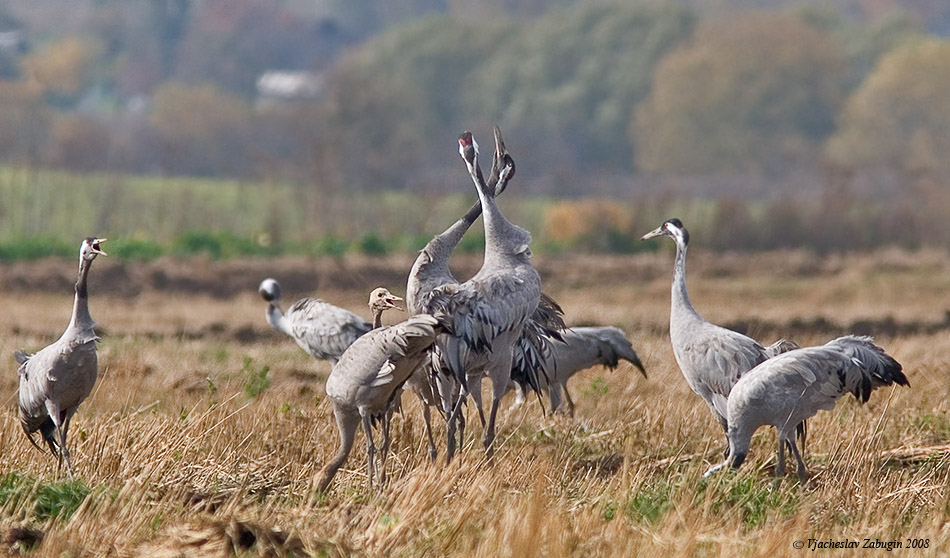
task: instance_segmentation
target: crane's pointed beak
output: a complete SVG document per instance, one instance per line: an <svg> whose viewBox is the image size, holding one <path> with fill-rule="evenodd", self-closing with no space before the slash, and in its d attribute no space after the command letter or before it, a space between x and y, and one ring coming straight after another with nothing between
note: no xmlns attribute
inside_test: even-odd
<svg viewBox="0 0 950 558"><path fill-rule="evenodd" d="M666 235L667 234L665 229L662 225L656 229L643 235L640 239L642 241Z"/></svg>
<svg viewBox="0 0 950 558"><path fill-rule="evenodd" d="M395 295L390 295L385 301L388 309L389 308L401 311L405 311L404 308L397 305L397 302L401 302L405 300L404 299Z"/></svg>
<svg viewBox="0 0 950 558"><path fill-rule="evenodd" d="M109 256L103 249L102 251L100 244L107 241L106 237L101 239L97 238L93 242L91 247L94 253L104 256Z"/></svg>

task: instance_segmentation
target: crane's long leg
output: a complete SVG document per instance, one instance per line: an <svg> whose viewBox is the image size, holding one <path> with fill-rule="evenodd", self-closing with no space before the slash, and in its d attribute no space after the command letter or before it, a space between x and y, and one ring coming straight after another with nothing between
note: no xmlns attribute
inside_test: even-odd
<svg viewBox="0 0 950 558"><path fill-rule="evenodd" d="M493 443L495 436L495 429L497 412L502 398L507 390L507 385L510 380L510 375L512 355L510 349L502 354L499 360L493 368L491 374L493 393L492 405L484 440L487 458L491 458L493 454Z"/></svg>
<svg viewBox="0 0 950 558"><path fill-rule="evenodd" d="M325 467L320 481L317 488L317 492L326 492L327 488L338 470L346 460L352 448L355 438L356 429L360 421L359 415L353 412L347 412L334 405L334 413L337 423L338 431L340 439L340 447L336 455Z"/></svg>
<svg viewBox="0 0 950 558"><path fill-rule="evenodd" d="M458 417L460 416L462 407L468 394L468 388L463 384L460 391L459 395L452 412L447 415L447 445L446 464L450 463L455 453L456 448L455 441L455 436Z"/></svg>
<svg viewBox="0 0 950 558"><path fill-rule="evenodd" d="M390 427L390 423L393 412L391 408L385 413L382 424L382 441L379 480L378 490L382 490L384 488L386 481L386 462L391 444Z"/></svg>
<svg viewBox="0 0 950 558"><path fill-rule="evenodd" d="M423 400L422 402L423 408L423 415L425 426L425 430L429 447L430 461L435 462L437 458L437 451L432 430L431 421L431 410L429 405Z"/></svg>
<svg viewBox="0 0 950 558"><path fill-rule="evenodd" d="M800 454L796 444L793 437L789 442L790 447L797 461L798 468L797 472L800 483L803 484L806 482L808 476L805 464Z"/></svg>
<svg viewBox="0 0 950 558"><path fill-rule="evenodd" d="M560 407L562 402L562 400L560 388L560 384L556 383L550 383L548 386L548 393L550 402L550 406L551 414L555 414Z"/></svg>
<svg viewBox="0 0 950 558"><path fill-rule="evenodd" d="M785 448L786 442L779 436L778 442L777 459L777 463L775 471L775 477L781 477L785 475Z"/></svg>
<svg viewBox="0 0 950 558"><path fill-rule="evenodd" d="M66 463L67 473L70 478L74 478L74 472L72 467L70 454L66 443L69 426L72 417L72 413L66 413L66 416L62 423L62 427L59 427L60 437L60 443L62 456Z"/></svg>
<svg viewBox="0 0 950 558"><path fill-rule="evenodd" d="M58 452L53 452L58 456L57 471L57 475L61 472L64 459L65 459L69 476L72 477L71 463L68 451L65 441L66 437L66 433L63 427L65 415L61 410L58 404L49 399L45 403L48 415L53 423L53 429L51 438L55 438L58 446ZM47 442L52 452L53 445L47 438Z"/></svg>
<svg viewBox="0 0 950 558"><path fill-rule="evenodd" d="M467 376L467 380L469 383L469 392L478 412L482 427L486 428L486 420L483 408L482 395L482 385L481 384L482 374L480 371L477 375Z"/></svg>
<svg viewBox="0 0 950 558"><path fill-rule="evenodd" d="M373 440L372 431L372 418L367 414L362 414L361 420L366 438L367 462L367 474L368 490L372 492L373 486L373 480L375 476L375 460L376 448Z"/></svg>
<svg viewBox="0 0 950 558"><path fill-rule="evenodd" d="M572 419L574 417L575 405L573 401L567 388L566 382L561 385L564 395L566 401L568 405L568 409L569 415Z"/></svg>

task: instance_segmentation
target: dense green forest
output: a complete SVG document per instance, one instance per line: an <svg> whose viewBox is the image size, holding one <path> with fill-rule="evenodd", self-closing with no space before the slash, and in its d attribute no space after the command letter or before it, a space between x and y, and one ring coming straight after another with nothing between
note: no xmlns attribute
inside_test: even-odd
<svg viewBox="0 0 950 558"><path fill-rule="evenodd" d="M702 207L708 223L722 222L720 247L765 248L819 242L815 230L851 231L838 247L937 244L950 240L937 214L948 204L950 132L950 6L921 0L811 2L802 0L638 1L634 2L497 0L475 6L449 0L361 1L225 0L54 0L0 5L0 160L19 181L67 170L81 182L106 176L97 196L132 199L131 176L224 178L265 194L287 190L295 210L285 217L271 198L251 204L255 217L204 222L205 233L223 230L246 238L265 235L302 243L305 238L424 237L454 219L452 212L392 231L385 219L366 219L355 200L378 205L379 192L403 191L408 196L447 196L470 193L454 140L462 129L472 129L488 143L491 125L500 124L519 167L511 198L543 195L548 209L536 215L536 235L553 245L632 250L622 236L637 233L639 221L676 207ZM4 200L2 232L7 238L60 234L9 216L21 210ZM113 227L120 234L147 234L102 217L116 204L96 199L99 209L79 220L86 226ZM621 200L631 208L614 216L606 200ZM185 188L180 206L203 197ZM543 229L545 220L575 224ZM154 242L171 241L157 232Z"/></svg>

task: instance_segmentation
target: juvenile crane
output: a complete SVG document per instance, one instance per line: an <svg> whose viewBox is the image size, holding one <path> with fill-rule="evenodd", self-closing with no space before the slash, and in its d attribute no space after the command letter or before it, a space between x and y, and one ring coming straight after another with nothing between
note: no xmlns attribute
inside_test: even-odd
<svg viewBox="0 0 950 558"><path fill-rule="evenodd" d="M340 447L337 454L324 469L317 487L318 491L325 492L337 471L346 460L352 448L358 426L362 424L367 440L367 480L371 491L376 476L375 459L377 450L373 440L372 427L375 422L381 423L382 437L379 487L385 483L385 465L390 445L389 421L402 387L416 368L427 358L429 350L443 326L434 316L422 314L414 316L396 325L374 329L358 339L345 351L333 368L326 384L326 393L332 404L340 439ZM380 288L369 295L375 323L380 323L383 310L396 307L395 303L399 298Z"/></svg>
<svg viewBox="0 0 950 558"><path fill-rule="evenodd" d="M303 298L293 303L285 314L280 307L281 293L279 283L271 278L267 278L259 285L259 293L268 304L265 316L268 323L272 328L293 338L298 345L314 358L325 360L335 364L346 349L358 338L372 329L372 324L352 312L315 298Z"/></svg>
<svg viewBox="0 0 950 558"><path fill-rule="evenodd" d="M60 339L31 355L17 350L14 355L19 367L19 416L22 428L33 445L39 448L32 434L39 431L51 452L58 457L60 467L65 459L68 475L74 475L67 443L67 435L70 422L78 407L90 394L97 380L98 370L95 324L89 313L87 279L93 261L99 255L108 255L100 248L105 239L89 237L82 241L79 252L79 271L71 319Z"/></svg>
<svg viewBox="0 0 950 558"><path fill-rule="evenodd" d="M668 220L656 229L644 235L641 241L665 235L672 238L676 245L676 254L671 298L670 335L675 358L690 388L704 400L725 433L728 433L727 399L735 383L751 369L768 359L787 350L797 348L797 344L783 339L768 347L747 336L711 323L698 314L691 304L686 287L686 255L690 236L680 219L674 218ZM799 428L800 435L804 438L805 426L803 422Z"/></svg>
<svg viewBox="0 0 950 558"><path fill-rule="evenodd" d="M738 469L746 457L752 435L762 425L776 426L778 437L776 476L782 476L785 472L784 448L788 445L797 461L797 472L800 482L804 483L807 478L805 463L795 443L796 425L813 416L820 410L831 411L842 394L850 393L861 403L866 402L873 390L883 386L896 384L910 387L899 363L868 337L846 336L831 341L822 346L792 350L761 363L736 383L728 399L729 453L725 462L709 469L704 476L708 476L728 465Z"/></svg>
<svg viewBox="0 0 950 558"><path fill-rule="evenodd" d="M484 444L487 454L491 457L497 411L510 379L514 345L522 334L525 324L537 309L541 296L540 276L530 263L530 234L506 219L495 203L493 195L485 183L477 161L478 149L471 132L465 132L459 136L459 151L475 184L482 208L485 234L485 249L483 265L473 278L459 285L439 290L437 306L451 319L453 333L440 338L439 347L452 375L460 386L460 394L448 421L447 444L447 462L453 458L455 449L455 420L471 390L481 387L470 383L471 371L480 375L486 372L492 382L492 405L487 423Z"/></svg>
<svg viewBox="0 0 950 558"><path fill-rule="evenodd" d="M549 371L547 380L542 379L542 385L546 385L548 391L552 413L561 407L561 390L567 403L569 415L573 417L575 405L567 388L567 381L579 371L598 365L606 366L612 369L617 367L621 359L626 360L636 367L645 378L647 377L643 364L623 331L616 327L603 326L599 327L572 327L561 332L563 343L552 343L552 352L547 356L545 368ZM520 387L516 387L517 392L517 404L522 403L524 396Z"/></svg>

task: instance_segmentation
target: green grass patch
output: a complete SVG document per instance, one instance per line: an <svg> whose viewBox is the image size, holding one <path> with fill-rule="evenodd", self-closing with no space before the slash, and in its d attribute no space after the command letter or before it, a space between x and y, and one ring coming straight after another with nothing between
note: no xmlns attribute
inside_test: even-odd
<svg viewBox="0 0 950 558"><path fill-rule="evenodd" d="M243 388L247 396L251 398L257 397L271 385L271 381L268 377L270 367L266 365L258 369L253 366L253 359L249 357L245 357L242 372L244 379Z"/></svg>
<svg viewBox="0 0 950 558"><path fill-rule="evenodd" d="M642 486L628 500L625 511L627 518L638 523L657 524L671 505L671 487L665 480L652 484Z"/></svg>
<svg viewBox="0 0 950 558"><path fill-rule="evenodd" d="M751 474L725 472L721 474L719 483L715 480L700 483L697 493L697 500L702 501L707 497L712 498L711 511L716 515L738 512L745 527L750 529L761 527L770 516L787 517L794 515L799 507L799 490L775 485L774 479L763 479ZM732 474L736 475L732 479L726 477Z"/></svg>
<svg viewBox="0 0 950 558"><path fill-rule="evenodd" d="M31 476L14 472L0 476L0 506L11 508L24 508L28 517L38 521L53 519L65 521L71 517L90 493L91 489L80 480L71 480L60 482L41 482Z"/></svg>

